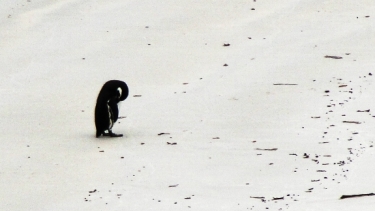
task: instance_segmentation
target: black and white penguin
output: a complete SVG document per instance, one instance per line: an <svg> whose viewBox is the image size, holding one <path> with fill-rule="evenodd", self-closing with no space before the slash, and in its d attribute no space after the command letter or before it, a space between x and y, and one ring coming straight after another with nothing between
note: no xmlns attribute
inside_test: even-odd
<svg viewBox="0 0 375 211"><path fill-rule="evenodd" d="M114 124L117 120L119 115L118 103L124 100L128 97L129 91L127 84L125 82L118 80L110 80L105 83L99 93L96 104L95 110L95 114L96 136L98 139L101 135L105 136L116 137L122 137L122 134L116 134L112 132L112 128Z"/></svg>

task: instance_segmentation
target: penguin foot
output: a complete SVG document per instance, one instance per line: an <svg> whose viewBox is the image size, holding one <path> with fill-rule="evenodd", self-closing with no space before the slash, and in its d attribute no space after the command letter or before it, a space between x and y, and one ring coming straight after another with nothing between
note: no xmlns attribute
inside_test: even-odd
<svg viewBox="0 0 375 211"><path fill-rule="evenodd" d="M116 134L111 131L107 132L109 133L103 133L103 136L116 137L123 137L123 134Z"/></svg>
<svg viewBox="0 0 375 211"><path fill-rule="evenodd" d="M117 134L114 133L110 134L110 137L123 137L123 134Z"/></svg>

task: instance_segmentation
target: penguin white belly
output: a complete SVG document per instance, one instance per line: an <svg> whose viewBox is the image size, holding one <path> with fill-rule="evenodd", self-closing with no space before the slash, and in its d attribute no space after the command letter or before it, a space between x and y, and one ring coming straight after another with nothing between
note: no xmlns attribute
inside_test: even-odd
<svg viewBox="0 0 375 211"><path fill-rule="evenodd" d="M107 106L108 110L109 122L109 128L110 130L113 126L113 121L112 118L113 120L112 116L113 116L112 110L108 104Z"/></svg>

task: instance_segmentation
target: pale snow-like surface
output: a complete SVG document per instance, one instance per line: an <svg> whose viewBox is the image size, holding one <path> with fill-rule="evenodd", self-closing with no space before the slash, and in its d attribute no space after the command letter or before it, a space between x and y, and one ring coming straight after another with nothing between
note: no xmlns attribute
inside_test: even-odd
<svg viewBox="0 0 375 211"><path fill-rule="evenodd" d="M264 210L375 210L375 196L338 200L342 194L362 194L375 192L373 136L375 91L373 82L375 38L374 34L375 2L371 0L345 1L259 0L255 1L235 0L201 1L189 0L141 1L119 0L97 1L61 0L3 0L0 7L0 89L1 95L0 210ZM125 134L123 138L95 138L93 112L97 95L103 83L111 79L125 80L130 87L130 97L121 104L120 116L125 116L115 125L114 132ZM323 58L327 55L344 57L340 59ZM346 123L342 121L357 121L362 124ZM277 83L286 83L298 85L272 85ZM265 197L263 201L252 197ZM278 148L274 151L259 150Z"/></svg>

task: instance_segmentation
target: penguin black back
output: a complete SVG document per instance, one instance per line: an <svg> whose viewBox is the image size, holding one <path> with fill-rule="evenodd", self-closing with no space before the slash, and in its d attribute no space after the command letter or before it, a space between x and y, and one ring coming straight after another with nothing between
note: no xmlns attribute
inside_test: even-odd
<svg viewBox="0 0 375 211"><path fill-rule="evenodd" d="M113 137L119 137L123 134L115 134L111 131L113 124L117 121L119 113L118 107L118 103L126 99L129 94L129 90L127 85L125 82L118 80L110 80L105 83L101 89L98 96L95 109L95 117L96 133L96 137L100 137L101 135ZM109 133L105 133L106 130Z"/></svg>

